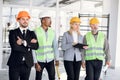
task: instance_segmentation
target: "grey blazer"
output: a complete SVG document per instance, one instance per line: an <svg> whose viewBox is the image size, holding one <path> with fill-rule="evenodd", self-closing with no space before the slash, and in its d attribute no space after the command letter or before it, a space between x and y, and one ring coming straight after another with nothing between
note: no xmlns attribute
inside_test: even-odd
<svg viewBox="0 0 120 80"><path fill-rule="evenodd" d="M69 35L69 32L65 32L63 36L62 43L62 50L64 51L63 55L63 59L67 61L74 61L74 55L76 57L76 61L81 61L82 59L82 55L81 51L77 48L74 48L72 45L73 41L73 37L70 33ZM83 43L83 36L82 35L78 35L78 39L79 43Z"/></svg>

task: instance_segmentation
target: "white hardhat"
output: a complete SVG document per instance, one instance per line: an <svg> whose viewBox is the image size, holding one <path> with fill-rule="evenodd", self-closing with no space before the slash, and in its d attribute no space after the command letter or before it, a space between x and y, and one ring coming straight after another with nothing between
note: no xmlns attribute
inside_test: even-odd
<svg viewBox="0 0 120 80"><path fill-rule="evenodd" d="M39 18L50 17L52 16L52 13L50 12L45 11L47 12L42 12L39 14Z"/></svg>

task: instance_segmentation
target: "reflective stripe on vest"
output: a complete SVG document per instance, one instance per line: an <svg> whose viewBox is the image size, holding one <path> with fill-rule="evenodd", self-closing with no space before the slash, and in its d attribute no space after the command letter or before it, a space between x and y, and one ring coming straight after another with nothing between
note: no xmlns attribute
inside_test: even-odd
<svg viewBox="0 0 120 80"><path fill-rule="evenodd" d="M86 50L85 59L86 60L92 60L96 59L103 60L104 58L104 51L103 50L104 46L104 42L105 36L102 32L98 32L97 38L95 41L95 39L91 32L88 32L86 35L86 40L89 48Z"/></svg>
<svg viewBox="0 0 120 80"><path fill-rule="evenodd" d="M39 45L39 47L37 51L36 49L37 60L40 61L45 62L43 61L50 59L48 60L54 59L54 54L53 50L52 45L54 38L54 33L52 29L50 28L49 27L47 33L48 35L46 39L46 36L45 32L42 27L40 27L35 30L37 37Z"/></svg>

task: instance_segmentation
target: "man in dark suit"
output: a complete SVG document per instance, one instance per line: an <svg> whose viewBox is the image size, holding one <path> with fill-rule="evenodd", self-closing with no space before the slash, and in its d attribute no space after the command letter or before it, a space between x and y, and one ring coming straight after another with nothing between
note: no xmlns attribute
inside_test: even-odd
<svg viewBox="0 0 120 80"><path fill-rule="evenodd" d="M38 48L38 44L36 36L34 32L29 30L28 29L28 25L30 17L29 13L25 11L20 11L18 14L17 18L16 18L19 23L20 27L16 29L10 31L9 37L9 41L11 48L11 54L7 64L9 67L9 80L19 80L20 77L20 80L29 80L29 78L32 65L33 67L33 62L32 49L36 50Z"/></svg>

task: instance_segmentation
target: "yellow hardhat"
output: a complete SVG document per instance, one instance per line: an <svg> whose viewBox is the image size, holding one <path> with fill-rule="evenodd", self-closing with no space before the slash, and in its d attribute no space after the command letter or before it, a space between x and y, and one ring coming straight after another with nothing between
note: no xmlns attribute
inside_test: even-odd
<svg viewBox="0 0 120 80"><path fill-rule="evenodd" d="M71 24L75 22L81 23L81 22L80 18L76 17L72 17L70 21L70 25Z"/></svg>
<svg viewBox="0 0 120 80"><path fill-rule="evenodd" d="M89 24L99 24L99 20L95 17L91 19L90 20Z"/></svg>

